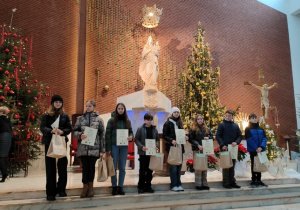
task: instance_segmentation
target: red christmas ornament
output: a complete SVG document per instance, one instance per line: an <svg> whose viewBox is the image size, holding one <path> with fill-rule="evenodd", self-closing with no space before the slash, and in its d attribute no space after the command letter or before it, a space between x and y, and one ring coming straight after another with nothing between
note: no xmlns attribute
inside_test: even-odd
<svg viewBox="0 0 300 210"><path fill-rule="evenodd" d="M49 86L46 86L47 91L49 88Z"/></svg>
<svg viewBox="0 0 300 210"><path fill-rule="evenodd" d="M37 100L37 97L34 97L34 100Z"/></svg>
<svg viewBox="0 0 300 210"><path fill-rule="evenodd" d="M9 62L12 62L12 59L9 59Z"/></svg>
<svg viewBox="0 0 300 210"><path fill-rule="evenodd" d="M28 95L30 93L32 92L29 90L27 90Z"/></svg>
<svg viewBox="0 0 300 210"><path fill-rule="evenodd" d="M23 121L18 121L19 124L23 123L21 122Z"/></svg>
<svg viewBox="0 0 300 210"><path fill-rule="evenodd" d="M35 119L35 116L31 115L31 119Z"/></svg>
<svg viewBox="0 0 300 210"><path fill-rule="evenodd" d="M4 96L0 96L0 100L4 100L6 98Z"/></svg>
<svg viewBox="0 0 300 210"><path fill-rule="evenodd" d="M12 52L12 56L15 56L17 54L13 53Z"/></svg>
<svg viewBox="0 0 300 210"><path fill-rule="evenodd" d="M11 111L12 110L8 110L8 115ZM13 112L14 112L14 111L13 110Z"/></svg>
<svg viewBox="0 0 300 210"><path fill-rule="evenodd" d="M11 89L10 94L14 94L14 91L12 90Z"/></svg>
<svg viewBox="0 0 300 210"><path fill-rule="evenodd" d="M2 89L3 87L4 86L0 84L0 88Z"/></svg>
<svg viewBox="0 0 300 210"><path fill-rule="evenodd" d="M17 34L13 34L14 38L15 37L19 36Z"/></svg>
<svg viewBox="0 0 300 210"><path fill-rule="evenodd" d="M4 36L7 36L8 35L5 31L4 34Z"/></svg>
<svg viewBox="0 0 300 210"><path fill-rule="evenodd" d="M31 137L29 133L27 136L27 139L31 139L29 138Z"/></svg>
<svg viewBox="0 0 300 210"><path fill-rule="evenodd" d="M25 67L23 66L19 66L21 67L19 68L23 70Z"/></svg>
<svg viewBox="0 0 300 210"><path fill-rule="evenodd" d="M40 114L39 110L37 113Z"/></svg>
<svg viewBox="0 0 300 210"><path fill-rule="evenodd" d="M18 50L18 46L17 48L15 45L14 50Z"/></svg>
<svg viewBox="0 0 300 210"><path fill-rule="evenodd" d="M16 59L13 59L12 62L16 62Z"/></svg>
<svg viewBox="0 0 300 210"><path fill-rule="evenodd" d="M39 81L36 79L33 81L36 83Z"/></svg>
<svg viewBox="0 0 300 210"><path fill-rule="evenodd" d="M17 132L13 132L13 135L16 136L17 134Z"/></svg>
<svg viewBox="0 0 300 210"><path fill-rule="evenodd" d="M15 77L13 73L10 77L13 78Z"/></svg>
<svg viewBox="0 0 300 210"><path fill-rule="evenodd" d="M9 89L10 91L10 87L6 87L7 92Z"/></svg>
<svg viewBox="0 0 300 210"><path fill-rule="evenodd" d="M36 140L39 140L40 137L38 136L36 136Z"/></svg>
<svg viewBox="0 0 300 210"><path fill-rule="evenodd" d="M16 104L19 106L23 105L19 102Z"/></svg>
<svg viewBox="0 0 300 210"><path fill-rule="evenodd" d="M2 68L0 66L0 71L2 71Z"/></svg>
<svg viewBox="0 0 300 210"><path fill-rule="evenodd" d="M14 116L15 119L18 119L19 117L18 113L17 115L16 113Z"/></svg>
<svg viewBox="0 0 300 210"><path fill-rule="evenodd" d="M28 42L28 39L26 38L23 40L26 42Z"/></svg>
<svg viewBox="0 0 300 210"><path fill-rule="evenodd" d="M7 75L9 74L9 71L7 71L3 72Z"/></svg>
<svg viewBox="0 0 300 210"><path fill-rule="evenodd" d="M11 50L7 49L6 48L5 52L9 52Z"/></svg>

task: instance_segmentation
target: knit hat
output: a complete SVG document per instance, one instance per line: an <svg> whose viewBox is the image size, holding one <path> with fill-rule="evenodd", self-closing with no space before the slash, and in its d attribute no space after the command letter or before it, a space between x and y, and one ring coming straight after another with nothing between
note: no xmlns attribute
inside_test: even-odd
<svg viewBox="0 0 300 210"><path fill-rule="evenodd" d="M59 95L53 95L51 100L51 104L52 104L56 101L59 101L63 103L63 100L61 96Z"/></svg>
<svg viewBox="0 0 300 210"><path fill-rule="evenodd" d="M171 112L171 116L175 111L178 111L180 114L180 111L178 107L174 107L172 108L170 114Z"/></svg>

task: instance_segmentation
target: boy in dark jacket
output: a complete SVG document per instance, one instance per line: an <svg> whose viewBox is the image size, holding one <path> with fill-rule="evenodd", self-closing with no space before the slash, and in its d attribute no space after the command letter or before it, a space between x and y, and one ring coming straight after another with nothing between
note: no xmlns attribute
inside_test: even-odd
<svg viewBox="0 0 300 210"><path fill-rule="evenodd" d="M265 151L267 142L267 140L265 132L259 125L257 121L257 115L253 113L249 115L249 121L250 119L249 125L245 130L245 137L247 141L247 150L248 150L250 154L251 164L251 168L252 178L251 187L256 187L260 186L267 187L267 185L262 182L261 179L261 173L259 172L255 172L253 171L254 161L254 157L258 155L256 154Z"/></svg>
<svg viewBox="0 0 300 210"><path fill-rule="evenodd" d="M216 138L219 144L220 148L220 150L224 150L223 151L228 149L228 145L231 144L233 147L238 145L241 142L242 136L241 132L237 124L233 122L233 111L231 110L227 110L225 114L225 118L223 121L218 127L216 135ZM239 188L241 187L236 184L236 181L234 177L235 171L234 172L235 162L235 159L232 159L233 165L231 168L227 169L222 169L223 181L223 186L228 189L235 188Z"/></svg>
<svg viewBox="0 0 300 210"><path fill-rule="evenodd" d="M158 133L156 127L157 126L152 125L153 116L149 113L144 114L144 121L145 123L140 127L138 129L136 133L135 140L135 144L137 145L138 149L139 158L140 164L139 176L138 189L138 193L142 193L146 192L150 193L154 193L154 191L151 187L151 182L153 177L152 174L153 171L149 169L150 157L149 155L146 155L146 150L149 149L145 146L146 144L146 139L155 139L156 141L156 148L158 151L159 145L159 140Z"/></svg>

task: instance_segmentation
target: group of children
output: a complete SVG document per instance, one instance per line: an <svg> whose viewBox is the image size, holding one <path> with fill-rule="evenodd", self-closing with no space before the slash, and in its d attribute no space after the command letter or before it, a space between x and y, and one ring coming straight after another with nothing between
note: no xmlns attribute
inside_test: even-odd
<svg viewBox="0 0 300 210"><path fill-rule="evenodd" d="M45 144L45 151L48 150L51 140L53 134L61 135L68 141L67 135L73 132L74 136L78 139L78 146L77 157L80 158L82 165L82 178L83 188L80 197L82 198L94 196L93 185L95 174L95 164L98 158L106 153L106 156L112 156L116 173L111 179L112 187L112 195L125 195L123 188L126 173L125 168L128 152L128 146L117 146L117 129L128 129L128 141L135 141L138 151L140 164L138 188L138 193L153 193L154 191L151 185L153 171L149 169L150 156L146 155L146 139L156 139L156 149L159 150L159 141L158 132L155 125L152 124L153 116L149 113L144 114L144 124L139 127L134 138L131 123L127 115L124 103L118 103L115 109L114 114L108 122L105 131L103 120L95 110L96 103L92 98L86 102L86 110L83 115L78 118L73 129L69 117L63 110L63 101L62 97L58 95L54 95L51 101L51 105L42 118L40 130L43 134L42 143ZM59 178L56 183L56 159L46 156L46 186L47 200L55 200L56 193L62 197L67 196L65 191L67 182L67 157L58 159L57 166ZM248 149L251 158L252 186L266 186L261 180L261 173L253 172L253 160L257 153L265 151L267 139L263 129L258 126L256 114L251 114L249 117L250 122L245 131ZM227 150L230 143L234 148L241 142L242 136L241 132L237 124L233 122L233 111L227 110L225 114L225 118L217 129L216 138L220 146L220 150ZM184 145L177 144L176 133L176 129L183 129L183 123L180 117L180 111L177 107L173 107L170 113L171 115L164 124L163 129L163 139L165 142L165 149L168 153L171 147L177 146L181 147L182 155L184 152ZM202 144L202 140L213 139L210 129L205 123L202 115L198 114L195 118L188 136L185 136L185 140L191 142L193 153L198 153L203 150ZM178 165L169 165L170 181L170 190L175 192L184 191L181 181L181 172L182 164ZM241 187L236 184L234 173L235 160L233 160L233 165L231 168L222 170L223 178L223 186L228 189ZM197 190L209 190L207 179L207 171L195 171L195 185ZM80 143L88 137L84 133L86 126L97 129L96 143L92 146ZM59 116L59 127L53 128L51 126ZM119 175L117 179L117 167L119 171Z"/></svg>

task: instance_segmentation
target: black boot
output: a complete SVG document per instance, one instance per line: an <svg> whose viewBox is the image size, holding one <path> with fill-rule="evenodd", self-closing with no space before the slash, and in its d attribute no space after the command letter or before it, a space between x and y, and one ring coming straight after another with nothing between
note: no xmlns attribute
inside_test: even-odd
<svg viewBox="0 0 300 210"><path fill-rule="evenodd" d="M112 187L112 194L113 196L118 194L118 187Z"/></svg>
<svg viewBox="0 0 300 210"><path fill-rule="evenodd" d="M121 195L125 195L125 192L123 191L123 187L118 187L118 194Z"/></svg>
<svg viewBox="0 0 300 210"><path fill-rule="evenodd" d="M5 182L5 179L9 176L6 174L4 175L2 175L2 180L0 182Z"/></svg>

